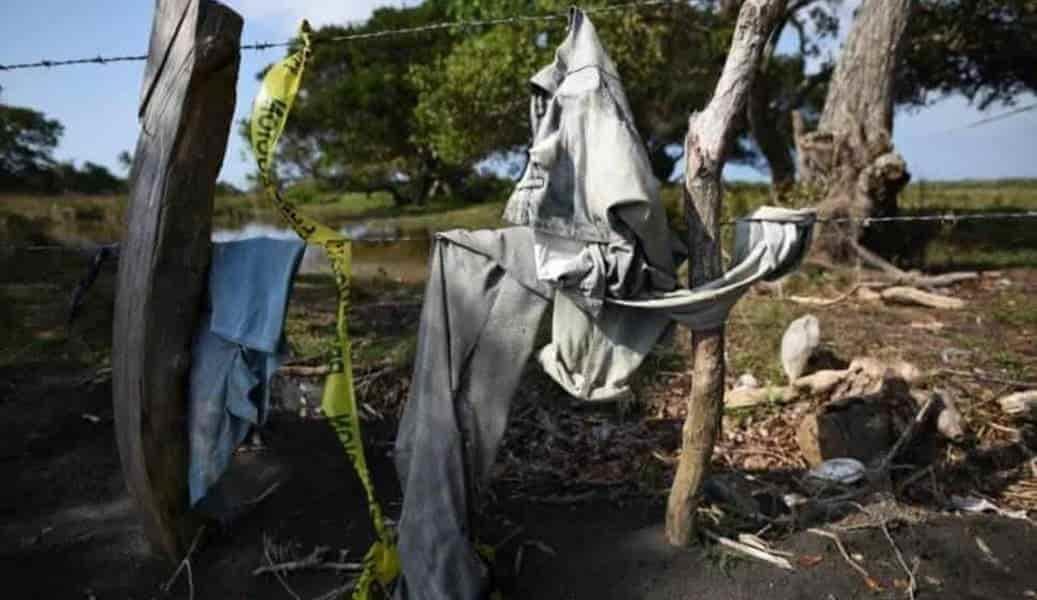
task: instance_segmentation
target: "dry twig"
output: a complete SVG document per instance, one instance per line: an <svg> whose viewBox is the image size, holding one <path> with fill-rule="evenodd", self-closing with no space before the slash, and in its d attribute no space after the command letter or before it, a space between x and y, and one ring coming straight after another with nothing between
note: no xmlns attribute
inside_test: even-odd
<svg viewBox="0 0 1037 600"><path fill-rule="evenodd" d="M270 550L271 543L269 538L264 534L263 541L263 547L264 555L267 561L272 568L272 571L277 579L285 590L296 600L301 600L300 596L295 592L291 588L278 569L271 557Z"/></svg>
<svg viewBox="0 0 1037 600"><path fill-rule="evenodd" d="M253 575L257 576L266 573L283 573L291 571L310 569L315 570L328 570L354 572L363 570L363 563L329 562L325 562L323 556L329 551L327 547L319 546L314 549L311 554L301 559L260 566L253 571Z"/></svg>
<svg viewBox="0 0 1037 600"><path fill-rule="evenodd" d="M1027 381L1002 378L974 372L952 369L941 368L935 372L939 374L944 374L973 379L975 380L1001 384L1019 388L1037 388L1037 381Z"/></svg>
<svg viewBox="0 0 1037 600"><path fill-rule="evenodd" d="M808 532L827 538L833 541L845 561L860 574L864 577L869 586L872 587L875 580L867 571L850 556L838 535L833 532L818 528L808 528Z"/></svg>
<svg viewBox="0 0 1037 600"><path fill-rule="evenodd" d="M774 555L757 547L742 543L720 535L707 528L703 527L700 529L710 539L720 544L749 556L769 563L780 568L788 570L796 570L786 558Z"/></svg>
<svg viewBox="0 0 1037 600"><path fill-rule="evenodd" d="M171 577L163 587L163 592L168 593L178 578L180 573L186 569L189 588L189 600L194 600L193 574L190 560L205 530L204 524L198 530L186 554Z"/></svg>
<svg viewBox="0 0 1037 600"><path fill-rule="evenodd" d="M931 395L918 411L915 417L912 421L900 436L879 465L877 469L877 473L883 473L888 470L893 460L910 440L916 435L918 431L928 418L932 409L936 404L933 397Z"/></svg>
<svg viewBox="0 0 1037 600"><path fill-rule="evenodd" d="M919 565L917 558L914 562L914 568L909 568L899 548L896 544L889 531L886 521L882 520L880 524L882 531L892 547L896 555L898 562L907 574L909 578L908 589L908 593L910 600L915 600L915 592L917 589L916 573Z"/></svg>

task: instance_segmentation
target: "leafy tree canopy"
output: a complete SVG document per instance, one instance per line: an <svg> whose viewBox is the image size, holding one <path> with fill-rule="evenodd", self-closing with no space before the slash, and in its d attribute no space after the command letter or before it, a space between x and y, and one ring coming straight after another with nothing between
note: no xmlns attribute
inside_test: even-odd
<svg viewBox="0 0 1037 600"><path fill-rule="evenodd" d="M1037 70L1033 67L1037 54L1037 0L918 0L908 25L907 46L897 77L899 102L921 106L950 93L960 93L982 108L998 103L1011 105L1020 94L1037 92Z"/></svg>
<svg viewBox="0 0 1037 600"><path fill-rule="evenodd" d="M528 77L550 61L565 32L564 19L482 28L456 28L350 42L318 43L279 150L285 177L303 177L352 191L390 190L399 202L419 202L439 188L474 189L471 178L476 166L490 158L500 164L517 164L528 139ZM600 13L592 17L623 78L634 114L658 177L668 177L677 159L689 112L705 105L725 60L740 0L704 0ZM898 103L920 105L938 95L959 91L983 106L995 101L1008 102L1033 86L1037 72L1029 67L1035 52L1037 0L919 0L910 24L908 48L902 59ZM763 166L761 149L770 163L775 155L788 157L792 143L789 112L796 108L815 116L823 105L830 64L807 73L807 65L823 59L824 38L833 39L841 25L836 17L841 0L790 0L786 16L772 42L751 106L755 136L768 135L771 145L751 143L745 122L733 159ZM314 38L414 27L445 21L487 19L513 15L563 14L569 3L562 0L427 0L416 7L379 9L363 25L321 28ZM793 48L774 52L780 32L795 33ZM600 7L620 0L587 0L585 7Z"/></svg>
<svg viewBox="0 0 1037 600"><path fill-rule="evenodd" d="M63 127L57 120L49 119L42 113L28 108L12 106L0 103L0 186L6 188L15 186L18 182L38 177L55 165L52 154L63 132Z"/></svg>
<svg viewBox="0 0 1037 600"><path fill-rule="evenodd" d="M464 38L451 51L436 61L413 67L411 77L420 93L416 114L417 133L447 162L465 167L489 156L520 150L529 140L528 107L528 77L552 60L554 51L565 35L566 23L562 20L496 27ZM675 157L666 151L674 144L680 145L690 108L704 105L725 58L733 22L704 7L676 4L663 7L600 13L591 16L602 39L621 74L635 118L658 176L665 177L672 171ZM450 0L450 13L453 18L478 19L544 13L563 14L569 3L558 0L480 0L476 2ZM584 8L606 5L608 1L584 2Z"/></svg>
<svg viewBox="0 0 1037 600"><path fill-rule="evenodd" d="M42 193L54 193L66 191L90 194L113 193L125 190L125 181L115 176L104 166L89 162L78 168L71 162L59 163L51 156L65 130L59 121L47 118L43 113L32 109L0 103L0 190Z"/></svg>
<svg viewBox="0 0 1037 600"><path fill-rule="evenodd" d="M426 142L414 135L414 111L418 101L418 92L410 77L411 68L434 61L452 48L453 38L448 32L429 32L383 39L374 38L355 42L317 43L279 147L280 160L296 175L356 190L388 189L403 203L420 197L431 184L431 178L445 171ZM379 8L364 25L346 27L328 26L313 33L315 40L341 35L414 27L448 19L444 1L428 0L415 8Z"/></svg>

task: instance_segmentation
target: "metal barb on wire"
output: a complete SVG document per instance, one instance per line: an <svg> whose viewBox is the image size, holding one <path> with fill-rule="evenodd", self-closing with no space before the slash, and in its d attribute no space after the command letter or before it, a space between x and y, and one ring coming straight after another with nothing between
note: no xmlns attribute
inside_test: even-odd
<svg viewBox="0 0 1037 600"><path fill-rule="evenodd" d="M13 64L0 64L0 71L6 71L37 68L50 68L60 66L87 64L104 64L116 62L120 62L143 61L147 60L147 55L128 55L126 56L114 56L110 57L98 56L90 58L86 58L63 60L41 60L36 62Z"/></svg>
<svg viewBox="0 0 1037 600"><path fill-rule="evenodd" d="M327 43L396 37L434 31L471 28L481 28L499 25L566 20L567 15L553 13L536 15L519 15L477 20L462 20L441 22L418 26L324 37L314 37L313 43ZM0 71L7 71L84 64L104 64L116 62L147 61L148 55L134 55L105 57L100 55L96 57L64 60L42 60L35 62L8 64L0 64ZM679 0L636 0L626 3L587 8L583 11L588 14L597 14L679 4ZM295 38L279 42L259 42L241 45L239 49L261 51L281 47L290 47L296 42Z"/></svg>

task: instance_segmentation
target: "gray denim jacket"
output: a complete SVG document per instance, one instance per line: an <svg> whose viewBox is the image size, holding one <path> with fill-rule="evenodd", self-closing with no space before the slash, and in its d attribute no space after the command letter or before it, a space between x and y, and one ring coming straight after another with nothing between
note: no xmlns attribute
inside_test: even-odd
<svg viewBox="0 0 1037 600"><path fill-rule="evenodd" d="M663 291L675 288L673 250L665 213L659 197L659 183L654 176L644 146L636 130L623 86L613 63L601 45L593 24L580 9L571 9L568 36L557 49L554 62L532 76L531 121L533 136L527 166L505 208L504 219L512 224L529 226L537 231L538 261L541 277L576 296L593 299L598 304L605 297L631 298L647 290Z"/></svg>

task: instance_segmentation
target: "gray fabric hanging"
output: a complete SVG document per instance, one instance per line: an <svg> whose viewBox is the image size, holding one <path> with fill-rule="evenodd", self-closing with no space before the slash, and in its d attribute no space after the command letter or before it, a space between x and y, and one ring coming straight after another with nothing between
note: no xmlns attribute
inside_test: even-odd
<svg viewBox="0 0 1037 600"><path fill-rule="evenodd" d="M506 207L504 218L520 227L491 231L453 231L437 236L429 269L411 388L396 442L396 463L404 496L398 531L402 573L396 600L476 600L489 592L488 570L474 548L473 516L488 479L519 379L533 348L535 330L553 300L552 341L537 354L545 372L574 397L592 401L631 399L629 380L670 323L677 319L698 330L723 325L732 307L755 281L777 278L795 268L809 247L814 213L765 207L735 226L734 264L723 277L691 290L677 288L675 265L685 251L669 232L656 181L635 128L618 75L583 12L573 10L568 34L551 64L532 78L531 121L534 137L527 167Z"/></svg>

